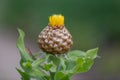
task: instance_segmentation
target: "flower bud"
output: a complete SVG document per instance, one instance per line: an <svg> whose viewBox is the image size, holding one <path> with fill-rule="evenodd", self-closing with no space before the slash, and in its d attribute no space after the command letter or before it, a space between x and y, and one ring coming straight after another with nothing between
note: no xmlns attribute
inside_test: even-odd
<svg viewBox="0 0 120 80"><path fill-rule="evenodd" d="M64 24L64 16L60 15L53 15L49 17L49 25L41 31L41 32L38 37L38 42L40 49L44 51L45 52L53 54L63 54L69 51L71 47L73 44L72 37L71 35L65 27Z"/></svg>

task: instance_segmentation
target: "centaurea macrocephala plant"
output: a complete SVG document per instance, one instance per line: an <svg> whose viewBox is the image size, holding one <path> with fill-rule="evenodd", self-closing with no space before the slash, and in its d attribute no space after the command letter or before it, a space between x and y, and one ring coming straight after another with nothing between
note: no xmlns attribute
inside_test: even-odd
<svg viewBox="0 0 120 80"><path fill-rule="evenodd" d="M53 15L49 17L49 22L47 26L41 32L38 37L38 44L40 48L43 51L41 51L37 53L32 53L28 50L26 50L26 48L24 44L24 38L25 34L22 29L18 29L19 35L17 46L20 52L21 57L20 64L22 68L22 70L21 70L17 68L17 70L20 74L21 76L21 80L42 80L70 80L72 76L78 73L81 73L86 72L90 69L94 62L94 60L97 56L97 54L98 48L92 49L86 51L76 50L70 50L73 44L72 37L72 36L66 28L64 24L64 16L63 16L59 14L57 15ZM36 57L39 55L41 55L41 57Z"/></svg>

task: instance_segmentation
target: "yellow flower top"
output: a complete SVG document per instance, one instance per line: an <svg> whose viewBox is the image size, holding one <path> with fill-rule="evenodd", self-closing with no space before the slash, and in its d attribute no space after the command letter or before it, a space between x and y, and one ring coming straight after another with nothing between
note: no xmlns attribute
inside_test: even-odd
<svg viewBox="0 0 120 80"><path fill-rule="evenodd" d="M64 16L60 15L61 14L57 15L56 14L49 17L49 25L54 28L55 27L63 27L64 25Z"/></svg>

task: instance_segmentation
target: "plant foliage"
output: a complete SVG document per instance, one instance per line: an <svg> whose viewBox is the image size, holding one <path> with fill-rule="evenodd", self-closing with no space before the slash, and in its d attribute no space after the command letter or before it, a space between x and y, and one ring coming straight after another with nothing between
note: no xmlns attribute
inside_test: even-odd
<svg viewBox="0 0 120 80"><path fill-rule="evenodd" d="M85 52L80 50L75 50L71 51L64 55L65 54L61 55L55 55L43 53L41 53L39 54L43 57L33 59L32 56L37 57L33 55L34 56L29 55L29 54L26 50L25 46L24 45L24 39L25 33L20 29L18 29L19 34L18 43L17 41L17 46L20 52L21 57L20 64L23 70L21 70L17 68L17 70L20 74L21 76L21 80L30 80L32 78L36 80L70 80L72 76L78 73L81 73L86 72L90 69L94 62L94 60L97 56L97 54L98 48L92 49L89 50ZM35 54L34 52L33 54Z"/></svg>

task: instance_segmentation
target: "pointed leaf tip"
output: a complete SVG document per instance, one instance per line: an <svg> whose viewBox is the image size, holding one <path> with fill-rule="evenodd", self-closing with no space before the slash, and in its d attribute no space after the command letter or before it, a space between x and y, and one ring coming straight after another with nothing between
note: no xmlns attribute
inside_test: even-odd
<svg viewBox="0 0 120 80"><path fill-rule="evenodd" d="M30 76L24 72L17 68L16 69L19 73L20 74L22 79L25 80L30 80Z"/></svg>
<svg viewBox="0 0 120 80"><path fill-rule="evenodd" d="M86 57L90 58L91 59L95 59L97 56L98 48L93 48L95 49L91 49L86 52Z"/></svg>

